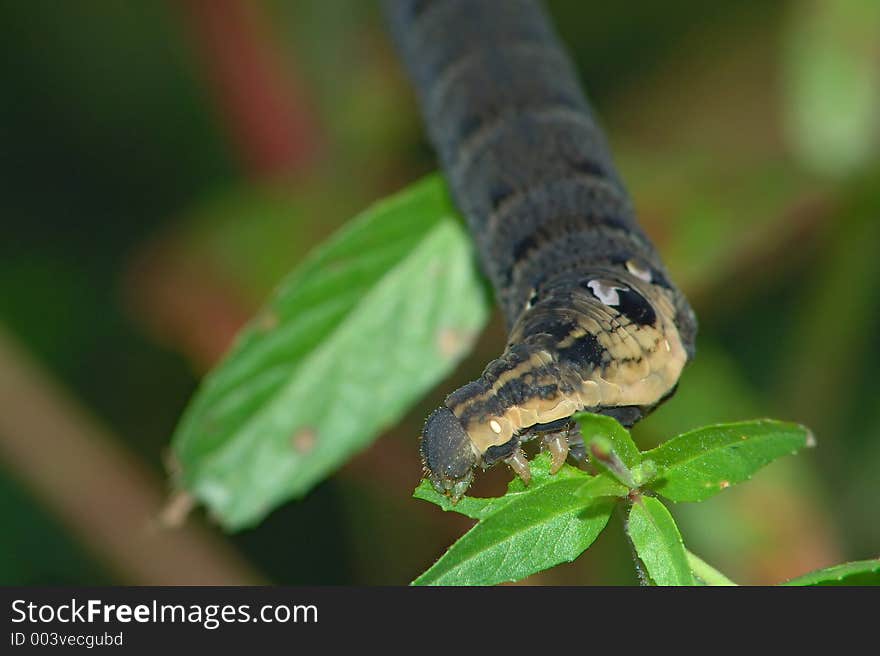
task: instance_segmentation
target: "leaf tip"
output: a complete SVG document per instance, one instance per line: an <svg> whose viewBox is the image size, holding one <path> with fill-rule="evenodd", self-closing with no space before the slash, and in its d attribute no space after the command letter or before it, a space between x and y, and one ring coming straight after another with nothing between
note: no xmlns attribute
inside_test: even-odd
<svg viewBox="0 0 880 656"><path fill-rule="evenodd" d="M806 433L805 440L805 446L808 448L814 448L817 446L817 442L814 432L807 428L804 429Z"/></svg>
<svg viewBox="0 0 880 656"><path fill-rule="evenodd" d="M184 523L197 504L195 497L185 490L175 490L169 497L162 508L160 510L156 519L159 528L166 529L172 529L181 527Z"/></svg>

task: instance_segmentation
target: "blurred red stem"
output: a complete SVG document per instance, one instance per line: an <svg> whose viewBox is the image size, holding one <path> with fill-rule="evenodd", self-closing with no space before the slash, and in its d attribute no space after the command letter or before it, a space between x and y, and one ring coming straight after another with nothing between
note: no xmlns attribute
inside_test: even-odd
<svg viewBox="0 0 880 656"><path fill-rule="evenodd" d="M303 86L286 58L282 56L258 4L239 0L179 0L194 44L224 124L249 174L256 178L271 177L304 169L311 163L319 150L320 140L316 117L309 108Z"/></svg>

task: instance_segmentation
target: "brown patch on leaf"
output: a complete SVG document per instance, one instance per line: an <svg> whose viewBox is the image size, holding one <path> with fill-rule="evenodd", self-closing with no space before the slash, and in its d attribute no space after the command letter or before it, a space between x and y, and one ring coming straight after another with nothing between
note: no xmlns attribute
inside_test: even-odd
<svg viewBox="0 0 880 656"><path fill-rule="evenodd" d="M451 358L456 356L469 347L473 339L473 334L469 331L458 330L451 328L442 328L437 334L437 346L442 356L446 358Z"/></svg>
<svg viewBox="0 0 880 656"><path fill-rule="evenodd" d="M291 443L295 451L301 454L305 454L313 450L317 442L318 435L316 430L310 427L303 427L295 432L291 439Z"/></svg>
<svg viewBox="0 0 880 656"><path fill-rule="evenodd" d="M276 328L279 324L279 317L273 310L263 310L255 319L255 327L261 332L268 332Z"/></svg>

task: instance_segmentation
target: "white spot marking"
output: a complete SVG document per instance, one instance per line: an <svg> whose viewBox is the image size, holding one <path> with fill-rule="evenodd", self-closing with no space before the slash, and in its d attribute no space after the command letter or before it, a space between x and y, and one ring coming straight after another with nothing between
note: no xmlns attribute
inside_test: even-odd
<svg viewBox="0 0 880 656"><path fill-rule="evenodd" d="M626 265L629 272L635 276L646 282L652 282L652 275L650 269L643 267L637 260L627 260Z"/></svg>
<svg viewBox="0 0 880 656"><path fill-rule="evenodd" d="M499 434L502 432L502 428L499 422L494 419L490 421L489 426L491 430L497 434Z"/></svg>
<svg viewBox="0 0 880 656"><path fill-rule="evenodd" d="M592 280L588 282L588 286L596 297L604 304L608 306L618 306L620 302L618 291L623 290L600 280Z"/></svg>

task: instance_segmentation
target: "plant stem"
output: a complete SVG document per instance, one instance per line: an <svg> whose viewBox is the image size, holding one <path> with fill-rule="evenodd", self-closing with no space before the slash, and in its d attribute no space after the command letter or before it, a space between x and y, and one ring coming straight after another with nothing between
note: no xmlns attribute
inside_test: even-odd
<svg viewBox="0 0 880 656"><path fill-rule="evenodd" d="M737 584L732 581L723 574L708 564L690 551L686 550L689 565L694 575L710 586L736 586Z"/></svg>

